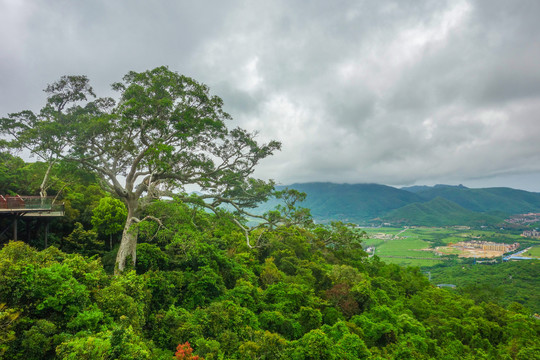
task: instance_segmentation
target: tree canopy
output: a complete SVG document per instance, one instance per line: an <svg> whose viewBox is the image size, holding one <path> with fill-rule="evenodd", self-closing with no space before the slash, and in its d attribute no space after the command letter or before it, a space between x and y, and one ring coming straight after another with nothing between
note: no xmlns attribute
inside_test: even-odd
<svg viewBox="0 0 540 360"><path fill-rule="evenodd" d="M39 252L22 242L8 242L0 251L0 359L168 359L174 358L234 359L537 359L539 352L540 323L532 310L523 306L531 303L525 296L535 297L534 283L538 276L538 260L526 264L464 267L439 275L452 276L468 273L472 287L463 282L455 289L440 289L434 286L418 268L403 268L395 264L385 264L376 256L370 257L362 250L363 232L345 224L295 226L309 219L307 211L293 206L305 195L292 191L275 195L285 201L272 216L281 222L257 232L256 246L250 248L232 217L215 214L182 202L156 200L141 209L141 217L152 216L161 219L161 224L149 221L138 225L137 263L135 269L112 275L115 253L104 244L99 224L91 224L92 215L114 213L121 205L109 209L106 194L88 173L81 171L80 177L64 187L63 198L73 214L51 223L63 240L50 241L54 244ZM45 163L24 164L20 159L5 157L9 163L0 163L0 174L8 180L15 176L38 178L45 170ZM498 287L501 280L516 291L520 283L530 283L529 294L518 289L510 302L487 290L486 282ZM491 278L476 276L489 268L498 275ZM31 234L26 239L40 248L42 243ZM15 192L9 180L4 188ZM37 185L32 181L27 184L36 191ZM88 228L98 225L97 232Z"/></svg>
<svg viewBox="0 0 540 360"><path fill-rule="evenodd" d="M124 205L120 200L110 197L102 197L100 200L98 205L93 209L93 213L91 221L93 226L98 232L109 236L110 249L112 249L112 236L122 231L127 215L127 211Z"/></svg>
<svg viewBox="0 0 540 360"><path fill-rule="evenodd" d="M11 147L28 149L49 162L60 159L73 161L98 174L103 187L126 203L128 214L117 259L117 269L122 272L129 257L134 264L136 256L137 231L133 231L133 225L140 221L139 216L147 202L164 195L173 195L183 201L196 203L216 211L221 204L229 204L238 214L266 199L273 188L273 183L251 178L252 173L258 162L280 148L280 142L274 141L261 145L255 140L256 134L237 127L229 129L226 123L232 117L223 110L223 100L211 94L207 86L162 66L142 73L130 72L121 81L113 84L113 89L119 93L118 101L108 98L87 99L95 96L86 76L65 76L45 89L48 96L46 104L39 114L24 110L1 119L0 126L12 136ZM197 197L186 194L185 186L189 184L198 186L203 195Z"/></svg>

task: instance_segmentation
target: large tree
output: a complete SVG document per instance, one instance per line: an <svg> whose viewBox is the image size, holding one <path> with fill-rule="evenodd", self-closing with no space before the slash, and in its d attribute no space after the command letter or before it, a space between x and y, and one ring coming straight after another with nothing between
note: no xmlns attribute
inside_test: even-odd
<svg viewBox="0 0 540 360"><path fill-rule="evenodd" d="M7 118L0 119L0 131L9 136L8 140L4 139L0 141L0 146L14 150L29 150L32 156L36 156L47 164L40 186L40 196L43 198L47 196L47 191L52 184L50 180L51 171L68 145L63 139L63 131L58 131L58 126L65 125L65 111L67 107L79 102L87 100L89 96L96 97L89 83L88 78L84 76L63 76L60 80L48 86L44 91L48 94L47 103L38 114L28 110L10 114Z"/></svg>
<svg viewBox="0 0 540 360"><path fill-rule="evenodd" d="M267 198L273 188L273 183L250 178L258 162L280 148L280 143L275 141L260 145L255 140L255 134L240 128L229 129L225 123L232 118L223 109L223 100L210 94L207 86L162 66L142 73L130 72L121 81L112 85L119 93L118 102L108 97L87 102L87 95L94 95L86 77L67 76L47 87L48 98L46 107L37 115L29 111L13 114L0 120L4 129L11 128L13 137L25 141L25 146L35 153L46 151L51 159L58 158L74 161L98 174L104 188L122 200L126 205L128 213L116 262L116 272L122 272L129 258L135 264L137 237L136 224L145 205L153 199L165 194L174 196L183 201L195 202L217 212L220 205L227 204L237 213L241 213ZM186 194L184 187L189 184L197 185L203 195L195 196Z"/></svg>

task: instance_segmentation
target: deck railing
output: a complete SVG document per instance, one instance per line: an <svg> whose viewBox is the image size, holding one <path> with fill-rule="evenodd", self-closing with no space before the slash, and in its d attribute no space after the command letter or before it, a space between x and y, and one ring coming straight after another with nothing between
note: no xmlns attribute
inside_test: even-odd
<svg viewBox="0 0 540 360"><path fill-rule="evenodd" d="M17 195L13 196L5 195L7 196L0 195L0 209L9 210L22 210L26 209L31 210L42 210L63 211L65 205L61 204L53 204L54 197L27 196L21 196Z"/></svg>

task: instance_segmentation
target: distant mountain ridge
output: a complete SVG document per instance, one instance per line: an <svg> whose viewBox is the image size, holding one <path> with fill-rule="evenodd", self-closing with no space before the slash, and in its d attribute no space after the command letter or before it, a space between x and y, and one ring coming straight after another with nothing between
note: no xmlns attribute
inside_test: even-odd
<svg viewBox="0 0 540 360"><path fill-rule="evenodd" d="M427 200L433 199L437 197L441 197L454 202L469 210L480 212L500 211L509 214L513 214L538 211L540 208L540 193L536 193L504 187L490 188L479 188L477 189L469 188L462 186L436 186L416 192L416 194Z"/></svg>
<svg viewBox="0 0 540 360"><path fill-rule="evenodd" d="M476 212L465 208L451 201L441 197L437 197L424 203L413 203L392 211L391 211L382 218L382 221L398 225L413 225L436 226L468 225L471 226L487 226L501 223L503 219L500 217L484 213Z"/></svg>
<svg viewBox="0 0 540 360"><path fill-rule="evenodd" d="M536 193L508 188L486 188L474 189L459 185L416 186L400 188L377 184L341 184L326 182L313 182L311 183L297 183L286 186L278 186L277 189L291 188L307 193L307 199L300 205L311 209L311 213L317 222L343 221L364 224L376 222L388 222L397 224L420 225L468 225L489 224L494 225L501 222L506 215L531 212L540 212L540 193ZM274 200L264 204L259 208L260 212L271 210L278 202Z"/></svg>
<svg viewBox="0 0 540 360"><path fill-rule="evenodd" d="M326 182L322 183L313 183L298 183L285 186L277 186L276 189L292 188L307 194L306 200L299 206L309 208L315 220L321 222L338 221L336 220L358 223L366 223L372 219L385 215L388 211L396 209L411 203L424 201L416 194L385 185L375 184L339 184ZM270 201L260 208L265 211L272 209L278 202Z"/></svg>

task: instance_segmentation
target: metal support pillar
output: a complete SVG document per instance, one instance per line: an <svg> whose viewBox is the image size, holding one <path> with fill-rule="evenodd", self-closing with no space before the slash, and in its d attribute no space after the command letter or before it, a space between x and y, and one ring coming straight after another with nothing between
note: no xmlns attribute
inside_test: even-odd
<svg viewBox="0 0 540 360"><path fill-rule="evenodd" d="M49 227L49 223L50 223L49 219L46 219L45 232L45 238L44 240L45 246L46 249L48 245L48 239Z"/></svg>
<svg viewBox="0 0 540 360"><path fill-rule="evenodd" d="M29 243L30 243L31 239L31 220L29 219L25 219L26 237L26 242Z"/></svg>
<svg viewBox="0 0 540 360"><path fill-rule="evenodd" d="M13 223L13 240L16 241L17 241L17 216L14 216Z"/></svg>

